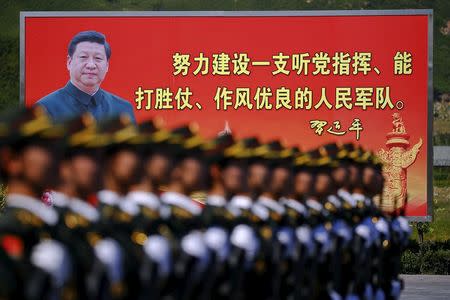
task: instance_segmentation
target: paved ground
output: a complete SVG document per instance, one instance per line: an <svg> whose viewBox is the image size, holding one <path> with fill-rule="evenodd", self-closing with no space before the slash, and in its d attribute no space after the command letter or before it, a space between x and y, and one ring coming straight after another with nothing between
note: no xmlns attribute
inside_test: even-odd
<svg viewBox="0 0 450 300"><path fill-rule="evenodd" d="M450 300L450 276L430 275L403 275L401 276L405 281L405 289L402 293L401 300L420 300L424 299L437 300L443 299Z"/></svg>

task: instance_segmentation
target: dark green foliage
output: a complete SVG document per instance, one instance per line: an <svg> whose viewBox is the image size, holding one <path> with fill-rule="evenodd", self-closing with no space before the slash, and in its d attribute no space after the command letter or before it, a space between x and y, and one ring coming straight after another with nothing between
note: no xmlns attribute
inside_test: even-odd
<svg viewBox="0 0 450 300"><path fill-rule="evenodd" d="M434 241L427 241L420 244L413 240L412 240L407 250L403 253L402 260L402 273L407 274L427 274L450 275L450 240L440 242Z"/></svg>
<svg viewBox="0 0 450 300"><path fill-rule="evenodd" d="M406 250L403 254L401 262L402 262L402 273L405 274L418 274L420 273L420 269L419 254L415 253L410 250Z"/></svg>
<svg viewBox="0 0 450 300"><path fill-rule="evenodd" d="M439 167L433 167L433 174L434 186L441 187L446 187L450 186L450 167L448 166L441 166Z"/></svg>
<svg viewBox="0 0 450 300"><path fill-rule="evenodd" d="M17 105L19 101L19 43L18 39L6 37L0 35L0 104L0 108L6 108L13 105Z"/></svg>

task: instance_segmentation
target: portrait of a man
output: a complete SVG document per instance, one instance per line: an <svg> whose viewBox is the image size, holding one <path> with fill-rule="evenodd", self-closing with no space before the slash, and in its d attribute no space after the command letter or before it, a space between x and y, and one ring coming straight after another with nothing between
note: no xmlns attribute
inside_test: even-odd
<svg viewBox="0 0 450 300"><path fill-rule="evenodd" d="M37 104L43 106L55 122L60 122L74 117L86 112L89 112L98 120L123 114L128 114L134 123L135 119L131 103L101 88L100 87L108 72L111 53L111 48L104 34L94 31L83 31L75 35L71 40L68 46L67 65L67 69L69 72L70 78L65 86L47 95L38 101Z"/></svg>

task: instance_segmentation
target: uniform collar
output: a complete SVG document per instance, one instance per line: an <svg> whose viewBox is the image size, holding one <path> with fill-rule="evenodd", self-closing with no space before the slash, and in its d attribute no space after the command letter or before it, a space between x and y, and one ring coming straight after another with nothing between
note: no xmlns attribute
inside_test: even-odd
<svg viewBox="0 0 450 300"><path fill-rule="evenodd" d="M243 195L234 195L230 201L230 205L236 207L240 209L250 209L253 203L252 204L252 200L250 197Z"/></svg>
<svg viewBox="0 0 450 300"><path fill-rule="evenodd" d="M296 200L288 198L282 198L281 201L284 205L294 210L303 215L307 215L307 211L304 205L300 202Z"/></svg>
<svg viewBox="0 0 450 300"><path fill-rule="evenodd" d="M278 213L279 214L284 214L284 207L281 205L275 200L271 198L264 196L260 196L258 199L258 203L259 203L268 208Z"/></svg>
<svg viewBox="0 0 450 300"><path fill-rule="evenodd" d="M327 198L328 201L333 204L336 208L340 208L342 206L340 200L339 202L339 198L335 195L329 195Z"/></svg>
<svg viewBox="0 0 450 300"><path fill-rule="evenodd" d="M168 191L168 192L163 193L161 196L161 201L165 204L173 206L177 206L182 208L188 211L194 215L199 215L201 212L201 208L193 202L193 200L185 195L182 194L177 192Z"/></svg>
<svg viewBox="0 0 450 300"><path fill-rule="evenodd" d="M337 192L337 195L342 198L342 199L348 203L353 207L357 206L356 205L356 201L352 195L347 191L343 189L339 189Z"/></svg>
<svg viewBox="0 0 450 300"><path fill-rule="evenodd" d="M97 193L97 196L100 203L112 206L116 205L120 202L121 198L121 196L117 193L113 191L104 189L106 190L102 190Z"/></svg>
<svg viewBox="0 0 450 300"><path fill-rule="evenodd" d="M84 92L78 88L69 80L64 89L65 90L70 94L75 97L75 99L84 105L87 106L91 103L91 99L94 99L94 105L97 105L101 99L101 97L100 99L102 93L100 88L92 95L88 94Z"/></svg>
<svg viewBox="0 0 450 300"><path fill-rule="evenodd" d="M159 198L154 194L150 192L140 191L132 191L127 194L126 199L127 200L136 203L137 205L141 205L149 208L153 210L159 210L161 204Z"/></svg>
<svg viewBox="0 0 450 300"><path fill-rule="evenodd" d="M55 225L58 220L58 214L53 208L46 205L38 199L33 197L28 196L19 194L9 194L6 198L7 206L11 207L24 209L28 211L42 219L43 221L49 225Z"/></svg>
<svg viewBox="0 0 450 300"><path fill-rule="evenodd" d="M309 199L307 200L306 201L306 205L311 208L318 211L322 211L323 207L321 203L313 199Z"/></svg>
<svg viewBox="0 0 450 300"><path fill-rule="evenodd" d="M51 191L51 203L55 206L62 208L68 206L70 198L65 194L60 192L55 191Z"/></svg>
<svg viewBox="0 0 450 300"><path fill-rule="evenodd" d="M206 204L209 205L221 207L225 206L227 201L226 201L225 197L224 197L220 195L208 195L206 200Z"/></svg>
<svg viewBox="0 0 450 300"><path fill-rule="evenodd" d="M97 221L99 218L99 214L96 208L93 207L93 206L86 202L78 198L72 198L69 203L69 205L70 209L76 213L77 213L85 218L90 221L93 222Z"/></svg>

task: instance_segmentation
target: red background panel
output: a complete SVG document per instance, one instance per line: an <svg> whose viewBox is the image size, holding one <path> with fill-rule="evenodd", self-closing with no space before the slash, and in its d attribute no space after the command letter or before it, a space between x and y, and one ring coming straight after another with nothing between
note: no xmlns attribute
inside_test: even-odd
<svg viewBox="0 0 450 300"><path fill-rule="evenodd" d="M214 99L217 87L226 87L233 90L237 87L249 87L253 95L258 86L270 86L274 95L276 89L283 86L291 89L291 99L296 88L308 86L313 92L314 105L318 100L322 86L327 89L328 100L334 105L334 91L336 87L390 87L392 101L403 100L404 108L400 111L413 144L421 138L424 142L416 162L408 170L408 192L410 196L410 215L426 216L427 165L428 37L428 16L317 16L191 17L25 17L25 104L31 105L47 94L65 85L69 78L66 67L67 47L70 40L78 31L95 30L104 33L112 49L110 69L101 87L129 101L134 105L134 93L138 86L148 89L168 87L175 93L179 87L189 87L193 94L191 102L201 102L202 110L195 108L189 111L135 110L137 120L141 121L157 115L163 118L168 126L175 126L190 121L197 121L202 134L209 137L222 130L226 120L237 137L257 135L264 141L279 137L289 145L299 145L303 151L330 141L346 142L353 141L375 151L385 147L386 133L392 130L392 115L397 109L375 110L374 106L364 111L358 107L348 110L329 110L323 107L318 110L281 110L260 111L243 108L237 110L217 111ZM371 65L381 70L379 75L372 71L367 75L360 74L347 76L329 75L311 76L314 66L310 63L308 76L298 75L293 71L288 75L271 75L275 67L271 57L281 52L286 55L309 52L311 58L319 51L327 52L332 57L335 52L372 52ZM251 60L272 61L270 66L249 66L250 75L235 75L225 76L211 75L211 65L207 76L191 74L198 64L192 60L201 52L212 60L212 54L224 52L232 57L234 53L247 53ZM356 141L354 132L338 137L324 133L321 137L310 128L310 120L319 119L331 122L339 119L344 129L348 127L354 118L360 118L363 128L360 140ZM413 73L409 75L393 75L393 57L397 51L411 52L413 59ZM173 54L177 52L191 55L191 66L188 76L173 75ZM286 68L291 70L291 59Z"/></svg>

